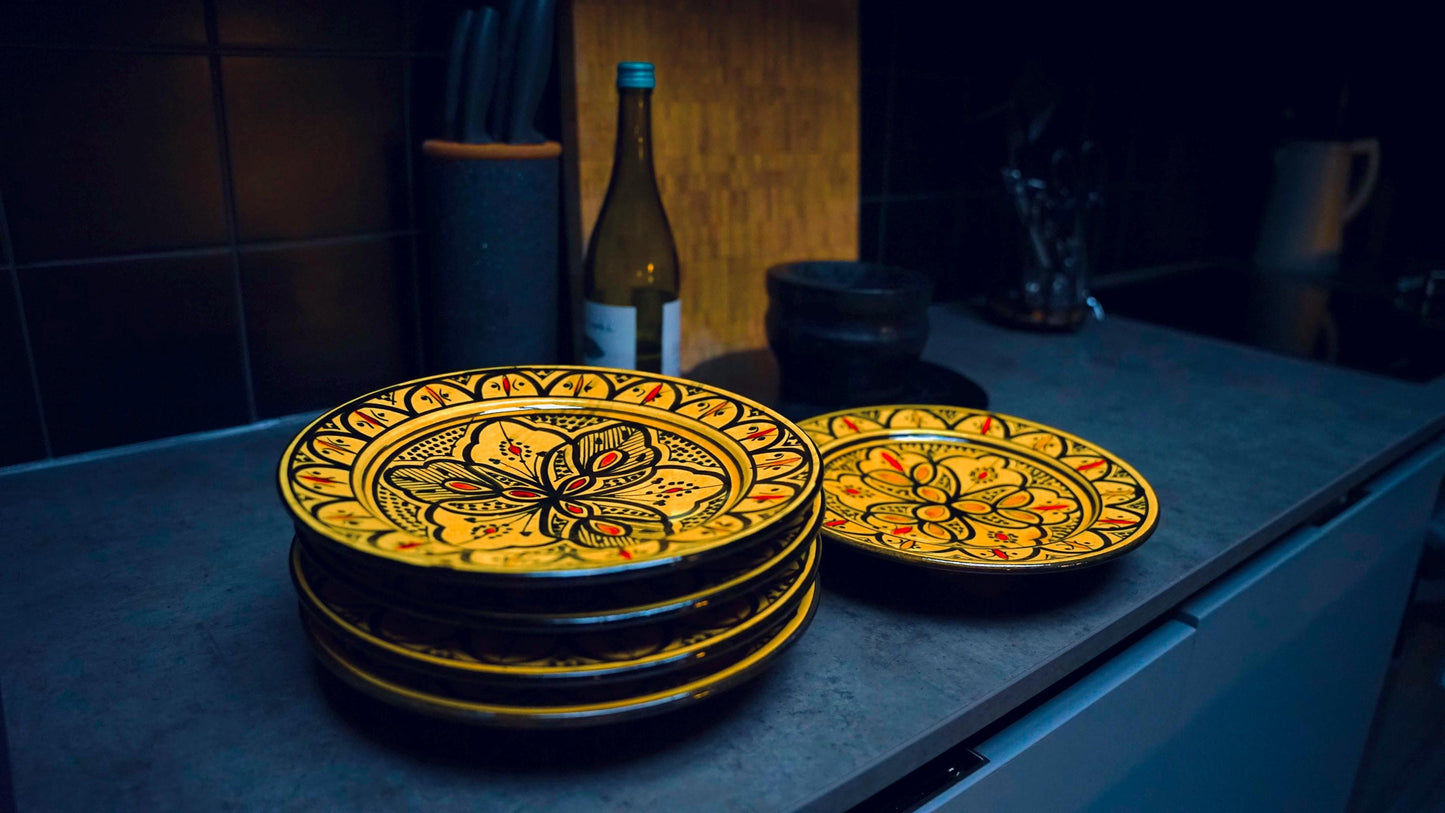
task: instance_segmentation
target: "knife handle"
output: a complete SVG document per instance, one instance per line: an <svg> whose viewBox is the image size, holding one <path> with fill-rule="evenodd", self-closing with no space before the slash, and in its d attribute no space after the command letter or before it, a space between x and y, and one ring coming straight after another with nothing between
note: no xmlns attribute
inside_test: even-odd
<svg viewBox="0 0 1445 813"><path fill-rule="evenodd" d="M458 121L460 117L461 97L461 86L465 55L469 39L474 13L471 9L463 9L457 19L453 29L448 58L443 101L443 125L442 138L448 140L456 140L459 135Z"/></svg>
<svg viewBox="0 0 1445 813"><path fill-rule="evenodd" d="M526 0L501 0L498 8L500 19L499 63L496 76L496 88L492 96L491 108L486 122L499 141L507 141L507 123L512 102L513 75L516 71L517 35Z"/></svg>
<svg viewBox="0 0 1445 813"><path fill-rule="evenodd" d="M467 61L461 142L477 144L490 143L493 139L489 133L487 117L497 80L498 66L498 15L491 7L483 7L476 13Z"/></svg>
<svg viewBox="0 0 1445 813"><path fill-rule="evenodd" d="M534 120L551 68L555 21L555 0L531 0L524 4L516 30L512 74L509 85L511 95L505 117L505 129L499 131L499 137L510 143L540 143L544 141L542 134L534 128Z"/></svg>

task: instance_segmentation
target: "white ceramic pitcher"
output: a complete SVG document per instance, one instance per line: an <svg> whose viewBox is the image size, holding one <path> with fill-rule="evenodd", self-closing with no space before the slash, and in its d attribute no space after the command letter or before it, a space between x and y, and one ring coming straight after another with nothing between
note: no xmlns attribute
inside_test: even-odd
<svg viewBox="0 0 1445 813"><path fill-rule="evenodd" d="M1380 147L1377 139L1370 138L1349 142L1323 141L1299 141L1286 144L1274 153L1275 176L1254 258L1260 268L1310 273L1329 273L1338 268L1343 225L1356 215L1370 199L1378 176ZM1352 168L1358 159L1366 162L1355 190L1349 189Z"/></svg>

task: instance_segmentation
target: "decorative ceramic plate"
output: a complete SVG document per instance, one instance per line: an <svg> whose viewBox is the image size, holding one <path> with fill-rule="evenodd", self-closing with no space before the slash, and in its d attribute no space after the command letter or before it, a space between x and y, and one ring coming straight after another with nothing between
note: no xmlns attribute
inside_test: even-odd
<svg viewBox="0 0 1445 813"><path fill-rule="evenodd" d="M652 374L584 367L521 367L478 370L416 380L374 392L328 412L299 433L282 458L279 474L281 496L304 534L378 563L429 568L434 575L508 582L607 576L622 578L663 566L700 561L752 542L812 504L822 468L815 449L784 417L741 397L693 382Z"/></svg>
<svg viewBox="0 0 1445 813"><path fill-rule="evenodd" d="M597 689L550 693L547 701L536 703L499 702L476 698L477 692L436 678L423 682L383 664L375 664L341 645L325 630L304 618L314 653L327 668L351 686L386 703L428 715L475 724L531 728L569 728L633 719L683 707L737 686L762 671L806 629L816 610L818 595L817 586L810 586L788 618L770 635L728 665L675 684L660 680L638 682L637 692L620 699L597 699Z"/></svg>
<svg viewBox="0 0 1445 813"><path fill-rule="evenodd" d="M1059 430L1010 416L955 407L908 405L871 407L836 412L809 419L799 425L817 443L824 458L825 536L868 553L930 567L991 572L1026 572L1094 565L1134 549L1153 532L1160 512L1152 487L1130 466L1103 449Z"/></svg>
<svg viewBox="0 0 1445 813"><path fill-rule="evenodd" d="M815 540L822 522L823 500L819 494L808 513L778 530L765 542L729 556L691 568L671 568L649 579L556 591L484 589L432 584L402 575L387 575L378 580L375 574L354 569L344 560L326 555L326 550L307 545L305 554L327 572L380 604L426 618L450 623L463 622L522 632L556 632L619 627L679 618L743 595L776 576L782 567ZM300 536L293 544L306 544Z"/></svg>
<svg viewBox="0 0 1445 813"><path fill-rule="evenodd" d="M782 568L776 579L753 593L717 605L680 620L610 631L549 635L511 633L485 627L435 621L376 604L373 599L319 570L293 546L292 573L303 607L340 638L363 647L369 656L413 670L427 670L443 676L513 683L635 677L641 672L657 673L744 646L779 618L786 617L811 585L817 568L819 546L814 536L812 544Z"/></svg>

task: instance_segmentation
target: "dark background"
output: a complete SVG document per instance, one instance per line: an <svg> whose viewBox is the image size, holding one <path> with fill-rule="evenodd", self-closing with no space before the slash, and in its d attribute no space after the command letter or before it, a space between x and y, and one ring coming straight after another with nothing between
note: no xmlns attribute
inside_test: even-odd
<svg viewBox="0 0 1445 813"><path fill-rule="evenodd" d="M316 2L201 0L60 3L0 1L0 439L0 466L318 409L421 371L416 158L420 141L436 134L447 30L460 3L395 0ZM1043 94L1062 100L1046 139L1064 145L1091 138L1104 150L1108 171L1093 249L1097 273L1249 256L1268 189L1271 151L1284 137L1381 137L1384 157L1376 198L1346 232L1346 271L1383 282L1442 262L1435 226L1442 161L1433 122L1439 70L1407 48L1342 48L1344 34L1242 43L1091 35L1058 22L1036 35L1037 20L948 20L945 5L862 1L860 255L933 273L941 298L969 298L1005 280L1017 262L1016 224L998 182L1010 122ZM558 135L555 77L543 129Z"/></svg>

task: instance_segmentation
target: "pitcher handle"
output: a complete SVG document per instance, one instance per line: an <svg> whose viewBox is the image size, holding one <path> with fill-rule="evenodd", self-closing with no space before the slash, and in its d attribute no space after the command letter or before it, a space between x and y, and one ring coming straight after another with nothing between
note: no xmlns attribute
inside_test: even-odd
<svg viewBox="0 0 1445 813"><path fill-rule="evenodd" d="M1352 142L1349 146L1351 157L1363 157L1366 161L1366 167L1360 183L1347 202L1341 219L1347 222L1357 215L1371 197L1378 178L1380 158L1380 142L1373 137Z"/></svg>

